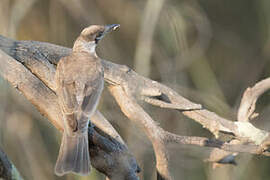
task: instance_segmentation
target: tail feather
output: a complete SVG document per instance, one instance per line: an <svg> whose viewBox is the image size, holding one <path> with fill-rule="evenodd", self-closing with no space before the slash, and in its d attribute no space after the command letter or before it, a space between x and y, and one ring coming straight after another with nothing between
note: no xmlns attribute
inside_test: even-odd
<svg viewBox="0 0 270 180"><path fill-rule="evenodd" d="M88 148L88 135L86 132L84 135L80 136L68 136L64 131L63 135L59 153L57 161L55 167L55 174L59 176L72 172L81 175L88 175L90 171L90 160Z"/></svg>

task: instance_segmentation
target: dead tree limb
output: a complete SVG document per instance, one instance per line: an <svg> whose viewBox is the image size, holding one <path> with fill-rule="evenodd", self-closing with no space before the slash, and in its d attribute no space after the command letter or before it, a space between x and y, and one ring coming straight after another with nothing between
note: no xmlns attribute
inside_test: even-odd
<svg viewBox="0 0 270 180"><path fill-rule="evenodd" d="M18 59L16 60L6 54L0 49L0 74L12 84L12 86L19 90L30 102L38 108L42 115L46 116L55 127L61 131L63 126L62 125L60 111L58 106L56 94L53 90L53 83L50 75L55 69L53 65L41 60L39 65L33 58L31 62L31 52L30 52L28 61L33 63L32 66L22 65L27 62L20 61L22 62L16 61L22 56L15 51L13 55L17 56ZM98 112L91 118L94 125L89 127L89 143L90 149L89 151L91 158L92 165L98 170L103 173L111 179L120 179L133 180L138 179L136 174L140 170L135 159L129 151L118 133L113 128L107 120ZM45 76L40 79L38 73L42 72ZM12 41L7 42L6 38L5 49L7 45L11 45ZM22 49L21 53L24 54L28 52ZM41 80L46 78L46 81Z"/></svg>
<svg viewBox="0 0 270 180"><path fill-rule="evenodd" d="M242 121L243 122L248 121L252 119L258 115L257 113L254 113L256 106L257 99L265 92L270 89L270 78L267 78L257 83L252 87L248 87L245 91L242 98L240 106L238 110L238 118L237 116L238 121Z"/></svg>
<svg viewBox="0 0 270 180"><path fill-rule="evenodd" d="M238 112L237 121L242 122L247 122L258 116L258 113L255 113L257 99L265 92L270 89L270 78L267 78L257 83L252 87L248 87L243 94ZM238 153L234 153L218 149L214 149L211 153L210 157L209 157L208 161L213 162L213 167L219 166L223 164L230 163L235 163L235 158ZM269 138L266 138L262 144L261 145L262 148L261 151L264 151L265 148L266 150L269 143ZM234 143L240 145L246 142L236 141L234 141ZM229 158L229 162L228 160L224 161L223 160L227 158L228 156ZM218 162L223 162L221 163Z"/></svg>
<svg viewBox="0 0 270 180"><path fill-rule="evenodd" d="M105 60L102 61L105 72L105 79L109 84L109 90L126 116L144 130L150 141L152 142L156 157L158 174L164 179L172 179L168 169L169 157L167 151L166 145L170 143L181 144L188 144L206 147L213 147L233 152L244 152L269 156L269 152L265 150L262 151L261 145L269 138L269 132L264 131L255 127L249 122L232 121L221 117L214 113L202 108L200 104L193 103L180 95L169 87L139 75L131 69L126 66L115 64ZM0 47L8 56L1 53L0 60L3 65L13 67L13 64L9 64L4 59L9 59L12 63L19 64L24 70L14 68L9 71L0 68L1 75L5 77L30 100L57 128L61 130L61 123L56 115L59 116L58 107L56 104L56 96L54 92L54 81L53 81L55 66L60 58L69 54L71 49L47 43L31 41L14 41L0 36ZM134 174L139 170L135 160L130 154L120 137L107 121L106 130L102 129L105 123L97 124L103 121L98 111L97 118L91 121L97 126L89 129L90 142L98 147L99 151L93 148L95 153L90 152L92 160L96 158L98 159L92 162L95 167L112 179L117 179L123 173L122 179ZM215 139L212 140L204 137L190 137L173 134L164 130L160 127L154 121L137 102L140 100L158 107L172 109L182 112L186 116L196 121L206 128L218 138L220 132L233 135L235 139L242 142L238 144L232 141L225 142ZM109 170L102 153L108 153L108 150L114 152L114 148L121 149L121 154L124 158L118 166L112 166L114 171ZM35 78L35 81L29 81L25 80L19 83L13 83L17 79L11 80L6 77L9 74L20 77L26 71L29 77ZM124 165L123 161L128 162L129 170L120 171L119 166ZM115 161L119 160L118 155L111 154L111 158ZM112 142L105 138L112 135L116 140ZM31 91L33 91L31 95L27 95L28 88L32 87ZM46 99L42 99L40 92L45 94Z"/></svg>

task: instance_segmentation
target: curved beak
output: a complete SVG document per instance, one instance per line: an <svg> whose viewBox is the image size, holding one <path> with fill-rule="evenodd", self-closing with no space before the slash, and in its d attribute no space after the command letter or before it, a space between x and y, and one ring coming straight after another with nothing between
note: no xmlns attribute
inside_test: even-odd
<svg viewBox="0 0 270 180"><path fill-rule="evenodd" d="M115 30L120 27L120 24L111 24L109 25L105 25L105 29L104 34Z"/></svg>
<svg viewBox="0 0 270 180"><path fill-rule="evenodd" d="M109 24L111 25L106 25L104 26L104 30L102 34L101 34L97 37L95 38L95 42L98 43L105 35L106 34L114 30L115 30L120 27L120 24Z"/></svg>

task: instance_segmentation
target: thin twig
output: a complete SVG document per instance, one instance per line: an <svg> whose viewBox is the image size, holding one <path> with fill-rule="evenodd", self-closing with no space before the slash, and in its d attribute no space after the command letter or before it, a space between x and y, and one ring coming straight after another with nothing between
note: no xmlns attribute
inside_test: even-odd
<svg viewBox="0 0 270 180"><path fill-rule="evenodd" d="M270 89L270 78L265 78L267 79L262 80L257 83L252 87L247 88L243 94L243 95L240 106L238 110L238 117L237 115L238 121L245 122L246 122L252 119L258 115L257 113L254 113L256 106L257 99L265 92Z"/></svg>

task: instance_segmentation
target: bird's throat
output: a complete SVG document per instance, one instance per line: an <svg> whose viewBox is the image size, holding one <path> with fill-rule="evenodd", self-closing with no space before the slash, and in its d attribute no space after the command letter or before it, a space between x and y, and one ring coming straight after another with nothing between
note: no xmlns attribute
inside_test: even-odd
<svg viewBox="0 0 270 180"><path fill-rule="evenodd" d="M96 45L95 41L86 42L84 41L76 41L73 48L73 51L80 52L86 52L92 55L97 56L96 53Z"/></svg>

